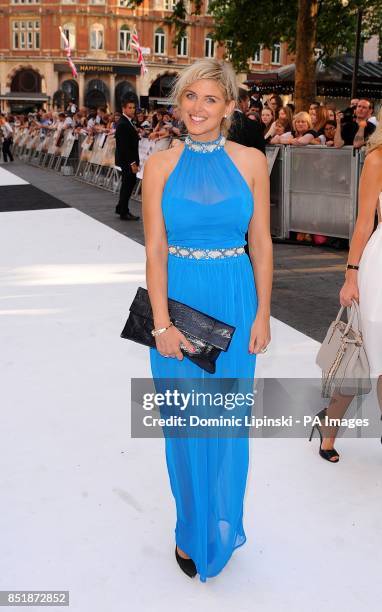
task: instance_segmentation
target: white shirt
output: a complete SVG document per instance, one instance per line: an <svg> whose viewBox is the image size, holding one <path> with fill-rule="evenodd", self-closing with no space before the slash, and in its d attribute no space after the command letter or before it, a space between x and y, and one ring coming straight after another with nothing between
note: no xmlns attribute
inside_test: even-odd
<svg viewBox="0 0 382 612"><path fill-rule="evenodd" d="M13 135L13 131L12 128L8 122L5 122L1 127L4 137L5 138L9 138Z"/></svg>

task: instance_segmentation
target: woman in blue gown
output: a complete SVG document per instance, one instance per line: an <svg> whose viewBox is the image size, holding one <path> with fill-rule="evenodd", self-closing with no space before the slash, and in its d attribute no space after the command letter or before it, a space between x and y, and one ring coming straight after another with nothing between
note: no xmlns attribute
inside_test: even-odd
<svg viewBox="0 0 382 612"><path fill-rule="evenodd" d="M150 349L151 370L157 389L163 389L158 382L163 379L183 378L183 386L187 379L234 379L253 382L250 388L245 383L237 388L252 391L257 353L265 351L270 339L270 303L272 279L272 247L269 225L269 182L266 158L262 152L225 140L230 117L234 110L237 94L235 74L229 63L208 58L195 63L183 71L175 86L174 97L188 132L186 143L151 156L145 165L143 184L143 213L146 253L146 280L154 317L156 348ZM175 554L180 567L192 578L198 571L201 581L217 575L229 561L234 549L244 544L246 539L243 523L243 504L248 470L249 444L248 435L213 435L202 437L165 436L166 458L171 488L176 503ZM208 373L183 356L180 344L191 350L192 346L177 327L170 324L167 297L183 302L236 328L229 349L218 356L215 374ZM248 230L249 258L245 251L245 235Z"/></svg>

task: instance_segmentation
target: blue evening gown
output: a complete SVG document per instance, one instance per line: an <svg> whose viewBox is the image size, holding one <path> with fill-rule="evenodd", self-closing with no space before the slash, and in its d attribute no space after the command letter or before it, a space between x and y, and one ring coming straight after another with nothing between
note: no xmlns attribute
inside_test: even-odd
<svg viewBox="0 0 382 612"><path fill-rule="evenodd" d="M177 519L175 530L175 543L193 559L202 582L218 574L228 562L234 550L245 543L246 535L243 526L243 505L249 462L249 436L217 437L165 437L166 458L171 488L176 503ZM168 296L185 303L236 327L229 349L218 356L215 374L207 373L185 357L181 360L163 357L155 348L150 348L150 360L153 379L170 378L227 378L254 379L256 355L248 352L251 326L257 313L257 296L253 270L249 257L245 254L219 259L183 257L168 253ZM197 151L186 144L164 188L162 206L169 246L174 245L211 249L243 246L253 210L253 196L248 185L223 146L207 152Z"/></svg>

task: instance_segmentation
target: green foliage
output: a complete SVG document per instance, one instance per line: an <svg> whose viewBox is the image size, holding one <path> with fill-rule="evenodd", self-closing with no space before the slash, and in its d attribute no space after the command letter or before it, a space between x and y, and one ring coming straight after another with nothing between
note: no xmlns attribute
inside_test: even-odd
<svg viewBox="0 0 382 612"><path fill-rule="evenodd" d="M215 21L215 41L226 45L227 53L237 70L248 71L248 59L252 57L260 44L270 48L273 44L287 41L289 52L296 51L296 29L298 14L298 0L210 0L210 11ZM348 5L344 7L341 0L320 0L319 5L317 36L317 47L321 49L323 60L328 64L331 58L339 53L353 52L354 48L357 14L358 7L363 9L362 38L364 42L374 34L380 33L382 29L382 0L349 0ZM164 22L172 26L173 32L172 42L175 47L186 31L190 15L203 15L205 2L201 0L190 0L191 11L187 13L186 0L178 0L171 15L164 18ZM130 7L142 4L143 0L130 0Z"/></svg>

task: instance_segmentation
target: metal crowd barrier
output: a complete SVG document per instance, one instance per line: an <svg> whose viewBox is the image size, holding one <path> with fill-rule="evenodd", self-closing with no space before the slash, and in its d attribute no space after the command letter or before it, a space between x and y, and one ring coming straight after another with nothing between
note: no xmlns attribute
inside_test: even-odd
<svg viewBox="0 0 382 612"><path fill-rule="evenodd" d="M14 155L23 161L45 168L52 169L63 174L74 174L78 161L76 158L77 144L78 136L70 130L66 130L62 133L58 130L51 131L45 136L40 128L17 128L15 133L13 149Z"/></svg>
<svg viewBox="0 0 382 612"><path fill-rule="evenodd" d="M121 169L114 164L115 152L115 139L114 135L97 134L96 136L89 135L80 143L81 151L76 173L75 174L76 178L95 185L98 187L106 189L115 193L119 191L121 180ZM160 150L167 149L172 139L166 138L154 141L144 138L140 140L139 147L140 168L136 178L141 179L143 175L143 170L146 159L154 152ZM141 181L138 180L132 196L133 199L140 200L141 186Z"/></svg>
<svg viewBox="0 0 382 612"><path fill-rule="evenodd" d="M117 192L120 186L120 171L114 166L115 144L115 139L114 134L99 133L95 135L87 135L82 137L79 142L80 153L79 160L75 174L76 178L110 191Z"/></svg>
<svg viewBox="0 0 382 612"><path fill-rule="evenodd" d="M46 135L41 136L42 128L17 128L15 132L13 149L15 156L24 161L40 167L53 170L66 175L73 175L77 179L115 193L119 192L121 181L121 169L115 165L115 134L74 134L71 129L66 129L61 138L58 130L53 130ZM144 163L152 152L169 148L172 138L165 138L154 141L144 138L139 142L140 170L136 178L142 179ZM139 201L141 197L141 180L138 180L132 196Z"/></svg>
<svg viewBox="0 0 382 612"><path fill-rule="evenodd" d="M286 191L286 187L285 182L286 178L285 167L285 156L287 147L280 145L266 147L266 154L268 162L268 168L270 176L270 203L271 201L270 213L271 231L272 235L279 237L285 237L285 224L283 202L283 198Z"/></svg>
<svg viewBox="0 0 382 612"><path fill-rule="evenodd" d="M271 208L271 232L274 237L287 239L291 231L350 239L353 233L357 212L359 179L364 159L364 152L348 146L338 149L315 145L301 147L277 145L266 148L270 178ZM42 139L40 129L19 128L15 133L13 153L24 161L65 174L72 174L77 179L115 193L119 192L121 181L121 169L114 164L115 148L115 134L74 135L70 129L66 130L58 145L58 133L53 131ZM144 163L153 152L168 148L171 144L170 137L154 141L144 138L139 143L140 169L137 178L142 179ZM138 180L132 198L139 201L141 197L141 180Z"/></svg>
<svg viewBox="0 0 382 612"><path fill-rule="evenodd" d="M351 146L337 149L316 145L302 147L288 146L280 146L278 155L270 174L271 190L271 234L279 238L288 238L291 231L350 239L353 232L357 213L359 176L361 171L360 160L363 154Z"/></svg>

